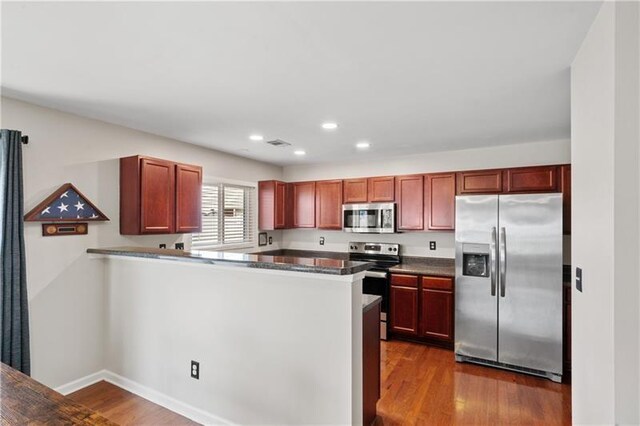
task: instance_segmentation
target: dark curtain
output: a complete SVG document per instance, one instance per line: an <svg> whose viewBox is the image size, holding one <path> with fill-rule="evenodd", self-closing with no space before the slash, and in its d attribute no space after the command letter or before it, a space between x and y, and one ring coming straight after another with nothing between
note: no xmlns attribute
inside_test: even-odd
<svg viewBox="0 0 640 426"><path fill-rule="evenodd" d="M0 132L0 272L1 281L0 292L0 361L30 375L30 355L28 309L26 281L24 236L23 201L22 153L21 132L3 129Z"/></svg>

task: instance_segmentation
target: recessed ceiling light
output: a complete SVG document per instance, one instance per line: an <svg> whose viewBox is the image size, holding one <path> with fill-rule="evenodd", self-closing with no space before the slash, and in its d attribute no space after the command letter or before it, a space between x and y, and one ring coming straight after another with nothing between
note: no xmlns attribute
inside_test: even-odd
<svg viewBox="0 0 640 426"><path fill-rule="evenodd" d="M255 134L253 134L249 136L249 139L253 141L261 141L265 138L261 135Z"/></svg>
<svg viewBox="0 0 640 426"><path fill-rule="evenodd" d="M295 149L294 154L298 156L302 156L306 154L307 153L303 150L296 150Z"/></svg>
<svg viewBox="0 0 640 426"><path fill-rule="evenodd" d="M366 149L370 147L370 143L365 141L364 141L356 143L356 147L359 149Z"/></svg>
<svg viewBox="0 0 640 426"><path fill-rule="evenodd" d="M326 122L322 124L322 128L326 130L333 130L337 128L338 126L338 124L334 122Z"/></svg>

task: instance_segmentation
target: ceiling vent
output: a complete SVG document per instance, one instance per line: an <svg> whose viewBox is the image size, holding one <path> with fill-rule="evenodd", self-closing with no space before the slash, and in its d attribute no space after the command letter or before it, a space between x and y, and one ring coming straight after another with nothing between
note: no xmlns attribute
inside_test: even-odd
<svg viewBox="0 0 640 426"><path fill-rule="evenodd" d="M266 141L266 143L276 147L286 147L291 146L291 144L287 142L280 139L276 139L274 140Z"/></svg>

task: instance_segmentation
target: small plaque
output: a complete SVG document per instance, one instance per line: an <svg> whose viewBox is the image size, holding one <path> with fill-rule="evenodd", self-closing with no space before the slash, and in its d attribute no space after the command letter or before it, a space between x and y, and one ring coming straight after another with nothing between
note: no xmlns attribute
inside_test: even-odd
<svg viewBox="0 0 640 426"><path fill-rule="evenodd" d="M88 232L88 223L46 223L42 225L42 232L43 236L51 236L74 235L86 235Z"/></svg>

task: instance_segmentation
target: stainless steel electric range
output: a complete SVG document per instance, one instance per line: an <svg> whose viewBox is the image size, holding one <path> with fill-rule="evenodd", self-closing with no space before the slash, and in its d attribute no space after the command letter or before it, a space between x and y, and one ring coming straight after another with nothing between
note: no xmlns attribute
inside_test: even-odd
<svg viewBox="0 0 640 426"><path fill-rule="evenodd" d="M366 261L376 264L373 268L365 272L365 277L363 281L363 293L382 296L381 315L381 340L387 340L387 315L389 304L390 281L389 272L389 268L400 263L400 244L377 243L349 242L349 260Z"/></svg>

